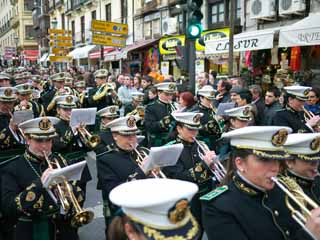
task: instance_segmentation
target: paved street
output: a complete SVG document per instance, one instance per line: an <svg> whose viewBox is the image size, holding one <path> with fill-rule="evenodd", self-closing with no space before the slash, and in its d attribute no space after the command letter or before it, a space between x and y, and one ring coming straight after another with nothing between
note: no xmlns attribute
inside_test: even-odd
<svg viewBox="0 0 320 240"><path fill-rule="evenodd" d="M98 240L105 239L104 230L104 219L102 213L102 199L101 192L96 190L97 177L95 159L93 159L89 157L87 160L90 171L92 175L93 180L88 183L87 190L87 197L86 201L85 208L88 208L94 211L95 217L93 221L89 224L79 229L80 236L80 240ZM204 235L203 240L207 240L207 239Z"/></svg>

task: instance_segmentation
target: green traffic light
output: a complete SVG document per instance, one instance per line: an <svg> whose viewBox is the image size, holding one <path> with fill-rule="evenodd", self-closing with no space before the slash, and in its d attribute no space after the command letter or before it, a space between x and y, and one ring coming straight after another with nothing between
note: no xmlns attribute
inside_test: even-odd
<svg viewBox="0 0 320 240"><path fill-rule="evenodd" d="M189 38L199 38L201 35L202 29L202 25L200 24L192 24L188 26L188 34Z"/></svg>

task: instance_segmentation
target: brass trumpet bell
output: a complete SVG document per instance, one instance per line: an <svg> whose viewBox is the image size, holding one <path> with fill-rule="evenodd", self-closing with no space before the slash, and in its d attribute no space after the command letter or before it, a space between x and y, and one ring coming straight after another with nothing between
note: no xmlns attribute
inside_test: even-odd
<svg viewBox="0 0 320 240"><path fill-rule="evenodd" d="M86 210L84 210L77 213L72 217L71 221L71 225L76 228L78 228L84 225L88 224L93 220L94 214L92 211Z"/></svg>

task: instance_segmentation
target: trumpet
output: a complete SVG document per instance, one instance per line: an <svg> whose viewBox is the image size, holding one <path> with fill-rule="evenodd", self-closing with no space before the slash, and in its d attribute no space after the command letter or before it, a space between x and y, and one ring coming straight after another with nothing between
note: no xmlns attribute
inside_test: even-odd
<svg viewBox="0 0 320 240"><path fill-rule="evenodd" d="M143 119L144 119L145 111L145 107L143 106L137 106L134 110L128 113L127 116L138 116Z"/></svg>
<svg viewBox="0 0 320 240"><path fill-rule="evenodd" d="M214 165L215 169L214 170L212 169L208 166L211 171L214 175L216 179L220 182L225 178L227 172L223 165L218 160L214 159ZM206 152L210 151L210 150L207 145L199 141L195 138L193 138L196 143L197 143L198 147L198 152L199 156L203 162L207 165L205 161L204 162L204 157L206 153Z"/></svg>
<svg viewBox="0 0 320 240"><path fill-rule="evenodd" d="M149 155L148 154L144 149L139 149L138 151L137 147L132 144L130 144L136 154L137 155L135 160L139 167L142 169L142 163L144 159L145 158ZM153 171L151 171L151 175L152 174L154 178L166 178L165 174L160 170L159 173L160 176L159 176Z"/></svg>
<svg viewBox="0 0 320 240"><path fill-rule="evenodd" d="M169 105L170 103L170 107L171 113L177 111L178 109L174 102L170 102Z"/></svg>
<svg viewBox="0 0 320 240"><path fill-rule="evenodd" d="M293 219L307 232L312 235L309 230L305 227L307 217L311 215L311 210L319 207L318 204L305 194L301 188L292 178L283 176L278 176L280 177L271 177L271 180L286 194L285 199L286 206L287 206L291 213ZM290 201L290 200L294 202L300 209L300 211L293 207Z"/></svg>
<svg viewBox="0 0 320 240"><path fill-rule="evenodd" d="M64 211L67 212L71 209L71 204L74 208L76 213L74 215L71 220L71 225L76 228L85 225L89 223L93 220L94 214L92 211L87 210L83 210L79 204L74 194L71 186L68 182L66 178L62 176L61 175L62 183L56 184L50 186L50 189L56 188L56 192L58 196L58 198ZM56 160L52 163L49 159L45 151L43 151L44 156L47 163L49 167L53 169L56 168L61 168L60 164L59 164L58 160Z"/></svg>
<svg viewBox="0 0 320 240"><path fill-rule="evenodd" d="M79 133L85 144L89 147L93 149L97 147L97 146L101 141L101 140L100 136L91 134L85 127L84 125L80 125L78 129L77 129Z"/></svg>

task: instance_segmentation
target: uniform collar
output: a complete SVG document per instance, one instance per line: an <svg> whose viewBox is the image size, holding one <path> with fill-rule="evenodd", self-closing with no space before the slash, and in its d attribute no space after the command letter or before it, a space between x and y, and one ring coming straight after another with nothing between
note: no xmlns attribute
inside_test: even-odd
<svg viewBox="0 0 320 240"><path fill-rule="evenodd" d="M287 104L286 107L287 110L294 113L298 113L299 112L295 110Z"/></svg>
<svg viewBox="0 0 320 240"><path fill-rule="evenodd" d="M162 104L166 105L170 104L168 103L164 102L159 98L158 97L157 101Z"/></svg>
<svg viewBox="0 0 320 240"><path fill-rule="evenodd" d="M260 196L264 194L265 194L266 191L261 188L257 187L256 185L252 183L238 172L233 176L233 181L235 185L239 190L247 195L252 196Z"/></svg>
<svg viewBox="0 0 320 240"><path fill-rule="evenodd" d="M312 186L314 181L314 180L307 178L295 173L292 171L288 169L286 172L286 174L287 176L292 178L302 187L307 187L307 188Z"/></svg>
<svg viewBox="0 0 320 240"><path fill-rule="evenodd" d="M178 143L181 143L185 146L193 146L194 143L192 143L185 141L179 134L176 139L177 144Z"/></svg>
<svg viewBox="0 0 320 240"><path fill-rule="evenodd" d="M205 106L201 103L199 103L199 108L201 109L210 110L210 108L206 106Z"/></svg>
<svg viewBox="0 0 320 240"><path fill-rule="evenodd" d="M33 153L28 149L27 149L24 154L25 159L26 159L32 162L40 163L44 161L45 160L41 158L34 153Z"/></svg>

